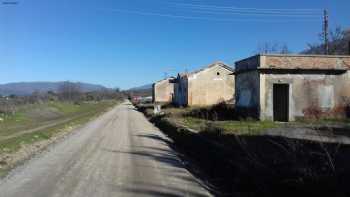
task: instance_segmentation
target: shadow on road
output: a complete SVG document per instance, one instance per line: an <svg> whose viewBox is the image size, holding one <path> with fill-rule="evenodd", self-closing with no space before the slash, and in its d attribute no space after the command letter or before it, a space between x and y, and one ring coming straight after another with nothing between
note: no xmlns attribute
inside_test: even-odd
<svg viewBox="0 0 350 197"><path fill-rule="evenodd" d="M153 146L130 146L128 150L119 150L103 149L103 151L118 154L125 154L130 156L132 164L135 169L150 173L156 172L160 174L161 178L171 180L172 183L167 185L155 184L158 182L154 180L144 181L134 181L130 184L123 185L119 189L136 196L165 196L169 197L192 196L208 196L201 187L204 186L194 178L188 175L187 167L180 159L177 152L170 148L166 148L172 146L172 142L169 140L159 135L142 133L133 136L135 137L144 139L138 139L144 141L154 140L158 143L149 143L152 144L157 144L161 143L166 145L161 147ZM157 162L156 167L151 161L149 164L147 160ZM130 143L134 145L139 143Z"/></svg>

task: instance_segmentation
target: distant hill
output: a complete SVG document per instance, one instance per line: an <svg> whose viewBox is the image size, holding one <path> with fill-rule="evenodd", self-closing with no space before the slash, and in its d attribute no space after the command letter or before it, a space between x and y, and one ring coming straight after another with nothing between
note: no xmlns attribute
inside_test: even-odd
<svg viewBox="0 0 350 197"><path fill-rule="evenodd" d="M148 84L141 86L132 88L128 90L126 90L126 92L134 96L151 96L152 94L152 85L154 84Z"/></svg>
<svg viewBox="0 0 350 197"><path fill-rule="evenodd" d="M54 91L55 93L58 89L64 82L20 82L16 83L0 84L0 95L10 95L12 94L21 96L28 95L29 95L36 91L41 92ZM76 84L78 84L81 90L81 91L85 92L96 91L107 89L106 87L99 85L94 84L84 83L77 82Z"/></svg>
<svg viewBox="0 0 350 197"><path fill-rule="evenodd" d="M129 91L138 91L152 89L152 85L154 84L147 84L142 86L136 87L129 89Z"/></svg>

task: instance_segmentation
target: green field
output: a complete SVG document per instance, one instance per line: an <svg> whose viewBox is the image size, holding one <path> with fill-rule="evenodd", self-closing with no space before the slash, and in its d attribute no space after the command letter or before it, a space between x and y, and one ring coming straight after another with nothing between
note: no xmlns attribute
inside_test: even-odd
<svg viewBox="0 0 350 197"><path fill-rule="evenodd" d="M79 104L79 105L67 102L52 102L22 106L20 108L15 114L8 116L0 115L1 120L0 125L0 153L11 153L16 151L20 148L22 144L30 144L42 140L48 139L56 134L56 133L66 131L76 126L87 122L92 118L104 112L111 107L117 104L117 101L113 101L92 102L87 102Z"/></svg>

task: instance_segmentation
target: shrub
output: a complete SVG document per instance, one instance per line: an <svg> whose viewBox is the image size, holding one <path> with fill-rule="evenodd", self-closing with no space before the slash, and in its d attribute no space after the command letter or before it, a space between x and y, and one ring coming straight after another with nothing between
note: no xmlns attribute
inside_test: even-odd
<svg viewBox="0 0 350 197"><path fill-rule="evenodd" d="M346 108L345 106L345 110L346 118L350 118L350 104L347 104Z"/></svg>
<svg viewBox="0 0 350 197"><path fill-rule="evenodd" d="M185 116L188 116L195 117L207 120L211 120L215 121L220 120L232 120L236 119L235 110L233 105L232 104L228 104L224 102L221 102L221 103L208 107L206 107L196 108L185 114Z"/></svg>

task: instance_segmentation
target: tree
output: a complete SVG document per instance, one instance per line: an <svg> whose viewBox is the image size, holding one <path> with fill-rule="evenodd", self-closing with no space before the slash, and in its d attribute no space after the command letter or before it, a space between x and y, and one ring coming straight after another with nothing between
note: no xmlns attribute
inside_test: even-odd
<svg viewBox="0 0 350 197"><path fill-rule="evenodd" d="M288 47L287 44L283 44L281 47L280 52L282 54L290 54L291 52Z"/></svg>
<svg viewBox="0 0 350 197"><path fill-rule="evenodd" d="M80 100L81 96L81 90L80 86L76 83L71 83L73 82L65 81L67 82L63 82L62 85L59 86L58 91L59 98L64 101L72 101L76 102Z"/></svg>
<svg viewBox="0 0 350 197"><path fill-rule="evenodd" d="M258 45L256 53L263 54L269 54L273 53L282 54L288 54L292 52L289 49L287 44L285 43L280 43L276 42L272 43L270 42L266 42L262 44L260 44Z"/></svg>
<svg viewBox="0 0 350 197"><path fill-rule="evenodd" d="M329 31L330 38L329 39L329 49L328 54L331 55L348 55L349 49L350 34L350 30L345 30L340 26L339 26L334 29ZM319 42L310 44L311 43L307 44L308 49L302 52L302 53L307 54L325 54L325 49L323 41L323 34L319 34L318 36L319 38Z"/></svg>
<svg viewBox="0 0 350 197"><path fill-rule="evenodd" d="M53 91L49 90L47 93L47 99L51 101L53 101L57 100L57 94Z"/></svg>
<svg viewBox="0 0 350 197"><path fill-rule="evenodd" d="M34 91L29 97L29 102L32 103L37 103L41 101L41 96L39 91Z"/></svg>
<svg viewBox="0 0 350 197"><path fill-rule="evenodd" d="M12 94L8 96L8 98L13 99L17 98L18 97L14 94Z"/></svg>

